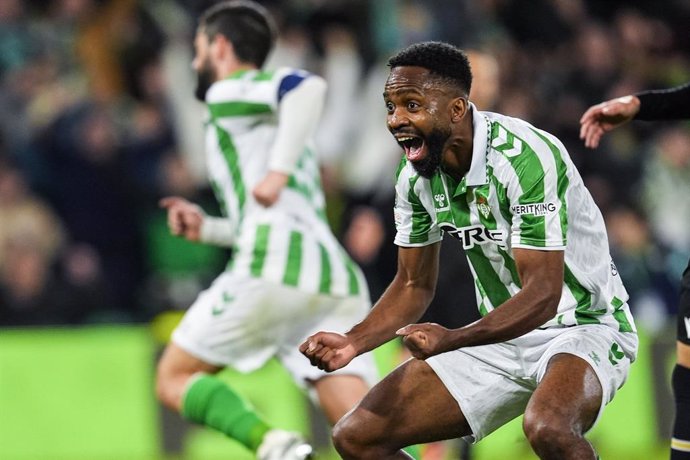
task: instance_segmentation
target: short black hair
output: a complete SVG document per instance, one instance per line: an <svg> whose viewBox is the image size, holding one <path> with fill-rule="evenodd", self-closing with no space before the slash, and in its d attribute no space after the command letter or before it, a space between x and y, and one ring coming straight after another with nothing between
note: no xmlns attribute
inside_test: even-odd
<svg viewBox="0 0 690 460"><path fill-rule="evenodd" d="M397 53L389 59L388 65L391 69L402 66L414 66L426 68L432 73L440 77L448 83L461 89L467 97L470 91L472 82L472 74L468 58L464 51L448 43L436 41L428 41L410 45Z"/></svg>
<svg viewBox="0 0 690 460"><path fill-rule="evenodd" d="M204 11L200 17L199 26L211 41L218 34L223 35L232 43L235 53L241 61L250 63L258 67L262 67L275 42L277 34L274 22L267 10L262 6L252 1L244 0L231 0L216 4Z"/></svg>

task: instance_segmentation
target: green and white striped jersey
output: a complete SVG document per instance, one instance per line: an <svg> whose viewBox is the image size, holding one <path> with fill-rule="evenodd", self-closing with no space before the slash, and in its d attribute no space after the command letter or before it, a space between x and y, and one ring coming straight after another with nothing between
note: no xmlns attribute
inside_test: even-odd
<svg viewBox="0 0 690 460"><path fill-rule="evenodd" d="M462 241L475 282L478 307L482 316L496 308L522 289L512 249L565 250L565 270L562 295L556 316L542 327L557 327L587 324L606 324L625 332L635 331L635 326L627 304L628 296L610 256L607 235L602 216L562 143L552 135L536 128L522 120L488 112L481 112L471 105L474 130L472 161L468 172L460 182L439 170L431 179L421 178L404 156L397 174L395 216L397 231L395 244L405 247L423 246L439 242L445 232Z"/></svg>
<svg viewBox="0 0 690 460"><path fill-rule="evenodd" d="M296 287L310 293L320 293L343 296L365 292L364 279L359 268L347 255L332 233L325 217L325 202L316 155L311 145L306 146L278 201L271 207L265 208L253 199L252 189L266 175L271 147L277 134L279 98L310 74L292 69L282 68L273 72L241 71L213 84L206 95L209 117L206 126L206 152L209 177L224 215L231 221L234 240L233 257L228 267L236 273Z"/></svg>

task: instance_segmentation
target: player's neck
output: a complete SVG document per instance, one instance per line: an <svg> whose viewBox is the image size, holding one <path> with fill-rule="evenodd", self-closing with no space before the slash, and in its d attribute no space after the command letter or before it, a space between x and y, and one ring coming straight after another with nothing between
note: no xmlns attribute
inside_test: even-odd
<svg viewBox="0 0 690 460"><path fill-rule="evenodd" d="M257 67L255 65L248 63L244 63L233 59L219 63L217 70L217 74L220 79L224 79L232 75L241 71L257 70Z"/></svg>

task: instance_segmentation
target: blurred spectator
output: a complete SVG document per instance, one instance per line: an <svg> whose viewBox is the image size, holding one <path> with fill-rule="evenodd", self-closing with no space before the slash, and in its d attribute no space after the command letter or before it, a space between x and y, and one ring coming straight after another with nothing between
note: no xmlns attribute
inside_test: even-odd
<svg viewBox="0 0 690 460"><path fill-rule="evenodd" d="M677 290L672 287L675 276L666 270L663 253L655 244L644 214L632 207L624 205L616 205L609 210L606 221L610 242L611 253L617 269L630 295L630 306L634 316L649 332L657 332L665 327L667 318L675 309Z"/></svg>
<svg viewBox="0 0 690 460"><path fill-rule="evenodd" d="M132 178L136 165L128 164L123 154L119 134L112 117L104 107L93 104L85 104L73 108L57 119L43 139L45 159L51 166L52 179L49 195L53 204L64 222L72 240L92 246L100 258L108 288L103 297L112 301L121 310L128 311L134 320L138 313L137 297L143 278L142 258L143 254L140 231L138 202L141 198Z"/></svg>
<svg viewBox="0 0 690 460"><path fill-rule="evenodd" d="M649 160L645 166L642 181L641 193L642 203L649 217L650 225L660 242L675 253L681 253L685 255L684 260L690 252L690 233L687 226L690 221L690 164L690 130L681 125L663 130L650 146L654 154L645 156ZM677 268L673 273L682 272L683 266Z"/></svg>
<svg viewBox="0 0 690 460"><path fill-rule="evenodd" d="M9 245L11 241L16 241L19 237L31 240L39 253L44 254L47 260L54 259L64 240L63 226L56 215L48 205L39 198L31 194L21 173L7 161L0 160L0 223L0 266L7 265L5 250Z"/></svg>

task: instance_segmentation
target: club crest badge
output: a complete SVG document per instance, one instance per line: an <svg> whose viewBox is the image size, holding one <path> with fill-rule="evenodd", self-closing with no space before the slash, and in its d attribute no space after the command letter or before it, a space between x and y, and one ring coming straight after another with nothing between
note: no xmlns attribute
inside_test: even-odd
<svg viewBox="0 0 690 460"><path fill-rule="evenodd" d="M476 202L477 208L482 215L483 215L485 219L488 219L491 213L491 209L486 198L486 197L480 195L476 197Z"/></svg>

